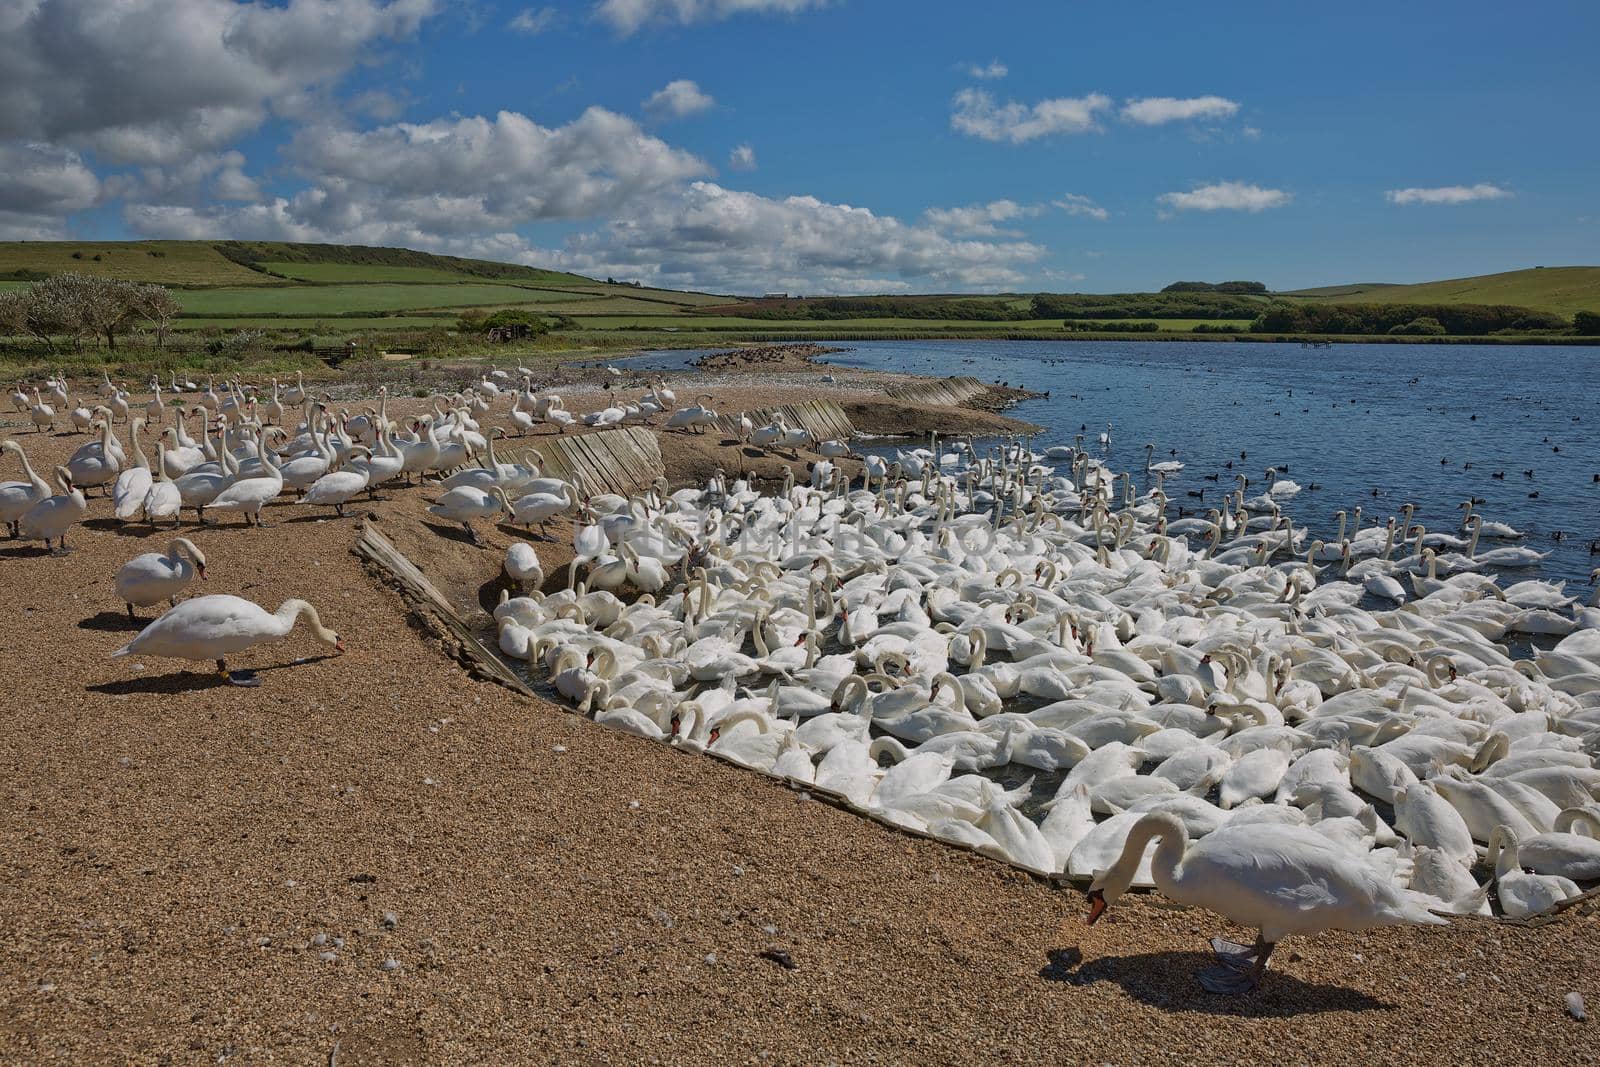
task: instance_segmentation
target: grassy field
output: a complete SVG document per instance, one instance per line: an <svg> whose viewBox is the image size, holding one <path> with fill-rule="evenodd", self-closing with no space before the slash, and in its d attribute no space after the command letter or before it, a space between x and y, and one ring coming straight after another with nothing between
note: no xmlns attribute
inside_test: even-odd
<svg viewBox="0 0 1600 1067"><path fill-rule="evenodd" d="M460 310L512 308L569 320L536 347L726 344L741 340L886 338L1069 337L1088 339L1216 339L1219 334L1191 334L1202 323L1245 334L1255 307L1282 299L1307 301L1514 304L1570 316L1576 309L1600 310L1600 267L1556 267L1413 285L1362 284L1320 288L1257 298L1168 297L1162 294L1054 295L1056 315L1133 315L1116 323L1154 323L1154 332L1068 331L1061 317L990 321L963 316L996 308L1027 313L1035 298L1024 293L952 294L848 299L762 299L641 287L519 264L457 258L398 248L239 241L166 242L0 242L0 292L29 283L5 278L18 270L48 273L74 271L172 285L185 313L176 326L194 347L194 331L266 330L265 347L293 342L306 334L366 336L366 347L440 345L423 331L451 330L448 348L473 353L487 348L478 332L454 333ZM870 315L860 318L809 318L809 311ZM1203 318L1152 318L1161 313L1212 316ZM795 318L756 317L772 310ZM30 341L12 341L25 356ZM1531 340L1564 341L1551 333ZM943 318L915 318L916 310Z"/></svg>
<svg viewBox="0 0 1600 1067"><path fill-rule="evenodd" d="M225 287L188 291L178 294L186 316L335 315L348 312L374 312L539 303L573 299L571 294L499 284L442 283L428 284L374 283L263 288L255 287Z"/></svg>
<svg viewBox="0 0 1600 1067"><path fill-rule="evenodd" d="M75 272L172 285L224 285L235 284L280 285L284 282L225 259L210 242L167 241L140 242L0 242L0 276L24 269L52 274Z"/></svg>
<svg viewBox="0 0 1600 1067"><path fill-rule="evenodd" d="M1277 295L1294 298L1347 303L1459 303L1516 305L1554 312L1567 316L1578 310L1600 311L1600 266L1570 266L1537 268L1473 277L1404 285L1361 283L1295 291Z"/></svg>
<svg viewBox="0 0 1600 1067"><path fill-rule="evenodd" d="M468 280L459 273L437 268L423 267L327 263L265 262L259 265L265 270L299 281L322 283L460 283Z"/></svg>
<svg viewBox="0 0 1600 1067"><path fill-rule="evenodd" d="M210 329L228 330L249 328L279 331L322 331L387 330L449 328L455 325L455 315L441 316L400 315L361 317L254 317L246 316L211 318L190 318L177 320L174 328L181 331L196 331Z"/></svg>

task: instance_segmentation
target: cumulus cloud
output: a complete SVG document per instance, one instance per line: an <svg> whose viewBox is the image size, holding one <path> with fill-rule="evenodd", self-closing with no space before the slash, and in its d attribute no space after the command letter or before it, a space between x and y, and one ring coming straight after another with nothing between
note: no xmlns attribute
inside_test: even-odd
<svg viewBox="0 0 1600 1067"><path fill-rule="evenodd" d="M130 204L125 213L129 226L145 236L183 237L228 234L257 239L316 240L438 248L441 242L504 233L531 222L590 218L615 212L636 199L710 172L704 162L642 131L632 119L594 107L566 125L549 129L516 112L387 125L362 132L329 125L302 129L286 149L308 184L299 194L243 207L167 205L145 201Z"/></svg>
<svg viewBox="0 0 1600 1067"><path fill-rule="evenodd" d="M101 182L74 151L54 146L32 143L0 143L0 238L15 240L57 239L64 236L63 216L93 207L101 199Z"/></svg>
<svg viewBox="0 0 1600 1067"><path fill-rule="evenodd" d="M1000 104L985 90L970 88L957 92L952 102L951 125L956 131L988 141L1006 141L1017 144L1052 135L1080 134L1100 130L1096 116L1114 106L1109 97L1094 92L1084 97L1046 99L1033 104L1010 102Z"/></svg>
<svg viewBox="0 0 1600 1067"><path fill-rule="evenodd" d="M1109 219L1109 212L1084 194L1065 193L1058 199L1051 202L1071 216L1087 217L1100 221Z"/></svg>
<svg viewBox="0 0 1600 1067"><path fill-rule="evenodd" d="M676 194L659 197L597 231L573 238L558 263L570 269L641 279L652 283L736 292L786 291L851 293L904 291L913 288L963 289L1004 288L1026 280L1022 268L1042 258L1047 250L1031 242L957 240L928 225L914 225L864 209L801 195L780 199L727 189L710 182L695 182Z"/></svg>
<svg viewBox="0 0 1600 1067"><path fill-rule="evenodd" d="M595 16L623 35L630 35L650 25L663 24L684 24L725 19L734 15L747 13L794 14L810 9L827 6L830 0L601 0L594 8Z"/></svg>
<svg viewBox="0 0 1600 1067"><path fill-rule="evenodd" d="M1191 98L1151 97L1126 100L1119 114L1126 121L1146 125L1158 125L1172 122L1202 119L1224 119L1236 114L1240 106L1237 102L1215 95L1209 95Z"/></svg>
<svg viewBox="0 0 1600 1067"><path fill-rule="evenodd" d="M1384 195L1389 202L1399 205L1416 204L1459 204L1475 201L1511 198L1514 194L1509 190L1491 183L1479 183L1469 186L1452 186L1423 188L1413 187L1386 191Z"/></svg>
<svg viewBox="0 0 1600 1067"><path fill-rule="evenodd" d="M1017 231L1001 229L999 224L1039 214L1039 207L1021 205L1009 199L1001 199L992 202L953 208L931 208L924 212L925 223L940 230L960 236L1017 236Z"/></svg>
<svg viewBox="0 0 1600 1067"><path fill-rule="evenodd" d="M218 150L256 128L271 114L300 114L311 110L318 93L340 80L376 44L413 35L440 0L292 0L278 5L259 0L121 0L17 0L0 6L0 139L47 141L90 150L109 163L161 166L180 162L197 152Z"/></svg>
<svg viewBox="0 0 1600 1067"><path fill-rule="evenodd" d="M757 166L756 154L752 146L746 143L738 145L729 154L729 165L732 169L746 171L754 170Z"/></svg>
<svg viewBox="0 0 1600 1067"><path fill-rule="evenodd" d="M700 89L696 82L686 79L679 79L670 82L645 100L642 106L647 113L660 120L682 118L708 110L715 106L715 99Z"/></svg>
<svg viewBox="0 0 1600 1067"><path fill-rule="evenodd" d="M968 75L974 78L982 80L994 80L1001 79L1007 76L1009 72L1008 66L998 60L994 60L987 64L970 63L966 65L965 69Z"/></svg>
<svg viewBox="0 0 1600 1067"><path fill-rule="evenodd" d="M551 29L559 19L559 12L554 8L549 6L541 8L527 8L520 11L507 23L508 27L518 32L530 35L536 35Z"/></svg>
<svg viewBox="0 0 1600 1067"><path fill-rule="evenodd" d="M1286 205L1293 197L1285 191L1237 181L1225 181L1198 186L1188 192L1169 192L1158 197L1158 202L1176 211L1189 211L1239 210L1253 213Z"/></svg>

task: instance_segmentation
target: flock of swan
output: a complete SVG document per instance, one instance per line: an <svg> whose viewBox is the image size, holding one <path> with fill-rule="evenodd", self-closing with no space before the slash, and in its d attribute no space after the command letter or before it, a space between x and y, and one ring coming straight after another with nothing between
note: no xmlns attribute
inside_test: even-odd
<svg viewBox="0 0 1600 1067"><path fill-rule="evenodd" d="M590 500L579 520L567 590L505 598L495 612L502 652L545 668L556 692L600 723L827 791L882 819L1034 870L1091 880L1092 921L1129 886L1151 886L1260 930L1255 947L1217 941L1219 964L1201 980L1219 993L1254 987L1281 937L1323 929L1439 921L1436 913L1490 913L1490 889L1505 916L1535 915L1600 880L1600 769L1600 596L1583 605L1556 582L1502 582L1475 553L1487 526L1467 507L1462 536L1428 532L1405 515L1366 529L1346 515L1335 543L1310 542L1279 503L1299 487L1273 477L1257 499L1241 490L1209 515L1171 521L1161 483L1145 495L1077 447L1036 454L1015 442L984 452L935 444L867 465L865 484L851 484L827 458L815 462L810 485L789 484L772 496L721 475L703 487ZM1561 641L1522 660L1509 646L1534 634ZM1499 566L1529 566L1538 554L1509 544Z"/></svg>
<svg viewBox="0 0 1600 1067"><path fill-rule="evenodd" d="M296 385L264 395L233 381L170 405L152 466L139 439L165 412L136 411L111 383L131 440L121 448L110 402L90 408L89 441L45 484L12 440L27 480L0 484L0 517L19 535L58 544L87 510L83 487L104 486L121 520L174 521L181 510L239 513L248 523L289 489L333 510L380 485L432 476L434 515L464 525L500 515L527 527L574 515L574 556L561 591L544 595L545 573L532 540L514 542L503 565L518 590L493 612L502 653L543 669L557 694L599 723L824 791L875 817L1033 870L1089 880L1092 923L1130 887L1153 887L1259 931L1254 947L1216 941L1218 963L1201 981L1220 993L1254 988L1283 936L1479 914L1537 915L1600 880L1600 594L1584 605L1558 583L1506 580L1483 567L1530 567L1540 554L1511 543L1517 532L1465 509L1457 534L1425 530L1408 509L1373 526L1342 512L1336 537L1312 542L1284 508L1300 487L1272 472L1253 498L1248 478L1207 514L1172 519L1163 482L1183 465L1146 456L1148 493L1077 446L941 444L866 457L859 482L836 463L850 446L742 418L737 433L758 447L814 450L809 480L769 494L719 473L704 486L591 496L493 450L502 428L479 425L509 396L508 422L564 428L560 399L486 378L403 427L389 418L386 398L354 415ZM214 661L227 678L226 655L286 635L303 615L320 641L343 648L305 601L287 601L275 614L236 596L203 596L177 603L119 652ZM116 587L129 612L175 599L206 571L202 550L183 537L124 566ZM660 382L638 402L616 402L616 423L666 414L668 427L693 432L716 422L704 396L683 409ZM17 391L38 426L44 398ZM1551 646L1517 658L1530 635Z"/></svg>

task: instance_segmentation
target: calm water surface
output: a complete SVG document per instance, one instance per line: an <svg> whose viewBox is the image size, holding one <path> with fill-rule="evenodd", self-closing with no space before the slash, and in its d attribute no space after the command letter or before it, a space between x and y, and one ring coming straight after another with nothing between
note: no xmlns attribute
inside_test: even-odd
<svg viewBox="0 0 1600 1067"><path fill-rule="evenodd" d="M1077 435L1114 469L1142 472L1146 443L1156 444L1157 460L1177 458L1187 467L1166 485L1174 506L1203 511L1233 487L1233 474L1249 475L1255 496L1270 465L1308 488L1284 503L1285 510L1317 536L1333 534L1336 510L1363 508L1363 525L1384 521L1408 500L1419 506L1415 520L1432 530L1458 532L1462 501L1482 497L1477 512L1527 532L1525 544L1553 554L1539 568L1508 572L1506 582L1524 577L1569 578L1574 594L1600 560L1590 549L1600 527L1600 391L1592 387L1600 351L1591 347L1350 344L1312 350L1293 344L1194 342L898 341L853 343L827 361L845 367L936 375L968 375L1049 392L1051 397L1018 404L1009 413L1044 427L1034 447L1072 443ZM658 353L659 366L682 365L684 353ZM1102 452L1097 441L1110 423L1111 446Z"/></svg>

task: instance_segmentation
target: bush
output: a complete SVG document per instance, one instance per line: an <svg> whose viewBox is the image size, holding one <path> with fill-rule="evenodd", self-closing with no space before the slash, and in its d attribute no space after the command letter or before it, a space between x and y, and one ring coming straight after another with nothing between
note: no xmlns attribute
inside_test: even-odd
<svg viewBox="0 0 1600 1067"><path fill-rule="evenodd" d="M1408 322L1391 327L1387 332L1394 335L1442 336L1447 334L1446 327L1436 319L1428 316L1420 316Z"/></svg>
<svg viewBox="0 0 1600 1067"><path fill-rule="evenodd" d="M1574 314L1573 325L1578 334L1591 336L1600 335L1600 313L1585 311L1579 311Z"/></svg>
<svg viewBox="0 0 1600 1067"><path fill-rule="evenodd" d="M1180 281L1167 286L1160 291L1164 293L1216 293L1258 295L1267 295L1269 291L1264 283L1249 281L1231 281L1220 283L1196 282L1184 282Z"/></svg>
<svg viewBox="0 0 1600 1067"><path fill-rule="evenodd" d="M1554 329L1565 325L1564 320L1549 313L1518 306L1465 304L1439 305L1397 304L1350 304L1280 301L1272 304L1256 320L1250 329L1259 333L1341 334L1432 333L1429 323L1439 326L1442 333L1458 336L1482 336L1505 330ZM1412 323L1420 323L1420 329L1409 329Z"/></svg>

